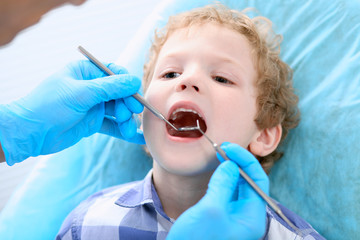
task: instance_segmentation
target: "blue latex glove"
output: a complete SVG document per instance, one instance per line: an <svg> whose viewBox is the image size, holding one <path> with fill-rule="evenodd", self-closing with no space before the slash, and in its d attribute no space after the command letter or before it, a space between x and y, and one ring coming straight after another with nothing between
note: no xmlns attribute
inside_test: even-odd
<svg viewBox="0 0 360 240"><path fill-rule="evenodd" d="M249 175L267 195L269 191L269 180L258 161L251 153L236 144L228 143L224 143L221 147L232 161L224 161L219 154L218 159L222 162L213 175L210 181L206 195L195 205L183 213L176 221L170 231L167 238L171 240L178 239L240 239L245 240L261 238L265 234L266 220L266 204L242 177L240 177L238 165Z"/></svg>
<svg viewBox="0 0 360 240"><path fill-rule="evenodd" d="M65 69L50 77L42 83L26 97L6 105L0 105L0 139L5 155L6 161L10 166L29 157L53 153L60 151L73 145L83 138L99 132L141 144L145 143L142 132L138 129L133 114L142 112L143 106L131 96L138 91L142 82L136 77L128 74L126 70L114 64L105 64L117 75L111 76L106 75L89 61L79 61L68 65Z"/></svg>

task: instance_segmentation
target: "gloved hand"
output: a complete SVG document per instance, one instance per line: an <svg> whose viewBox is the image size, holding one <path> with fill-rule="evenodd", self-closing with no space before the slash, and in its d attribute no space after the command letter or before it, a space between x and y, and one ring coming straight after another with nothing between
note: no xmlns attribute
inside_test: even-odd
<svg viewBox="0 0 360 240"><path fill-rule="evenodd" d="M108 76L89 61L79 61L68 65L64 70L48 78L26 97L6 105L0 105L0 139L8 165L12 165L29 157L58 152L77 143L81 138L89 136L97 132L103 133L144 145L145 141L142 132L138 128L132 113L141 113L144 107L131 96L139 90L141 82L137 77L127 74L126 70L114 64L107 64L108 68L118 75Z"/></svg>
<svg viewBox="0 0 360 240"><path fill-rule="evenodd" d="M246 150L236 144L228 143L224 143L221 147L232 161L226 161L220 164L214 173L209 183L207 192L203 198L195 205L186 211L176 220L169 233L167 239L171 240L178 239L240 239L245 240L261 238L265 234L266 220L266 203L250 186L239 174L238 164L245 171L267 195L270 187L268 177L255 157ZM220 161L224 161L219 154L218 156Z"/></svg>

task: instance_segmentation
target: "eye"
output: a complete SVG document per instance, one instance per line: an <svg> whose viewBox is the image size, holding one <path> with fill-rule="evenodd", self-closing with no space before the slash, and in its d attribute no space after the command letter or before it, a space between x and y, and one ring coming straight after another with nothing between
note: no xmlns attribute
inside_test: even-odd
<svg viewBox="0 0 360 240"><path fill-rule="evenodd" d="M215 75L214 80L220 83L227 84L235 84L233 82L223 77L217 76L216 77Z"/></svg>
<svg viewBox="0 0 360 240"><path fill-rule="evenodd" d="M165 74L164 73L163 78L165 78L170 79L179 77L180 75L180 73L174 72L169 72Z"/></svg>

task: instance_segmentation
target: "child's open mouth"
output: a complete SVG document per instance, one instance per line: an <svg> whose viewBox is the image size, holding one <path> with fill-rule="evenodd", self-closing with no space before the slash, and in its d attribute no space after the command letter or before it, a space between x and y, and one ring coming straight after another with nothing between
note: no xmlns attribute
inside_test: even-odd
<svg viewBox="0 0 360 240"><path fill-rule="evenodd" d="M178 129L182 127L196 127L197 125L197 120L199 121L199 125L202 131L206 132L207 127L205 121L201 115L199 113L192 109L178 108L171 114L168 120L171 124L172 124ZM189 138L198 138L202 136L201 132L197 130L187 131L177 131L167 124L166 123L166 128L169 135L178 137Z"/></svg>

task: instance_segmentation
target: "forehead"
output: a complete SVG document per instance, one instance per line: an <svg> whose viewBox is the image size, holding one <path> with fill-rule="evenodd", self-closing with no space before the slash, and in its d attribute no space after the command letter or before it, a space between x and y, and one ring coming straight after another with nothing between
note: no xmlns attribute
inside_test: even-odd
<svg viewBox="0 0 360 240"><path fill-rule="evenodd" d="M207 48L212 53L216 53L210 50L214 48L220 48L222 53L231 55L236 56L243 56L251 58L251 47L246 37L242 34L233 30L228 27L222 25L210 23L205 24L197 24L189 27L177 29L170 33L162 48L161 48L159 56L174 51L179 48L190 47L195 47L196 43L198 46L196 47ZM191 51L195 51L192 48Z"/></svg>

